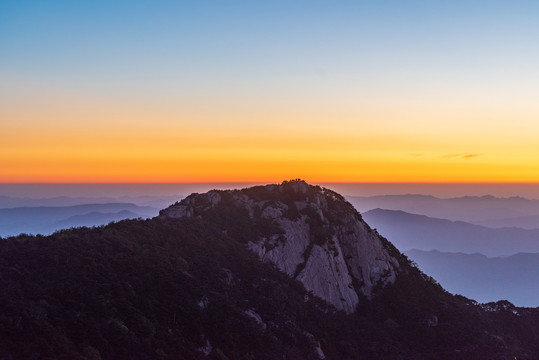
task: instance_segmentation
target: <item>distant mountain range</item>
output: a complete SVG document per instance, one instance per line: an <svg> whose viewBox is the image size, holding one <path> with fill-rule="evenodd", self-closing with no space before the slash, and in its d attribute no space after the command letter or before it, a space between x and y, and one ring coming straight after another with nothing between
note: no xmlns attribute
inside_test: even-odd
<svg viewBox="0 0 539 360"><path fill-rule="evenodd" d="M73 227L87 226L88 227L99 225L106 224L112 221L118 221L126 219L133 219L138 218L143 216L128 210L123 210L118 212L112 213L103 213L95 211L86 214L80 215L75 215L55 223L59 229L63 229Z"/></svg>
<svg viewBox="0 0 539 360"><path fill-rule="evenodd" d="M433 251L423 251L414 249L404 253L418 265L420 269L437 280L445 289L453 293L463 295L481 302L487 302L505 299L519 306L525 306L536 307L539 303L539 253L521 253L506 257L489 258L480 254L468 254Z"/></svg>
<svg viewBox="0 0 539 360"><path fill-rule="evenodd" d="M116 221L133 218L146 218L156 216L160 210L149 206L140 206L128 203L105 203L103 204L87 204L71 206L55 206L23 207L0 209L0 236L11 236L23 233L48 235L57 230L79 226L95 226L107 224L112 221Z"/></svg>
<svg viewBox="0 0 539 360"><path fill-rule="evenodd" d="M459 221L452 221L444 219L433 218L423 215L413 214L398 210L373 209L363 214L364 219L384 236L390 239L397 248L403 252L412 249L427 250L437 250L447 252L479 253L489 256L504 256L522 252L539 252L539 229L531 230L515 228L506 228L494 229Z"/></svg>
<svg viewBox="0 0 539 360"><path fill-rule="evenodd" d="M532 200L519 197L499 198L491 196L468 196L456 198L444 199L426 195L386 195L369 197L351 196L346 197L361 213L378 208L393 210L400 210L411 213L425 215L432 217L457 221L463 221L477 225L482 225L495 228L506 227L518 227L528 229L534 229L539 228L539 200Z"/></svg>
<svg viewBox="0 0 539 360"><path fill-rule="evenodd" d="M91 197L67 196L62 196L42 198L4 196L0 195L0 209L23 207L60 207L71 206L87 204L127 203L142 206L148 206L161 209L184 197L176 195L151 195L129 196L118 196L114 197L110 196Z"/></svg>

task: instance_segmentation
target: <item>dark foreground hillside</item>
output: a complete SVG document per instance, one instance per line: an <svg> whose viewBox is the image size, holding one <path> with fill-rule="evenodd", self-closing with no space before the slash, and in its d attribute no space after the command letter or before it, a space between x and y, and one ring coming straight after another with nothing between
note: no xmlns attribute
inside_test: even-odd
<svg viewBox="0 0 539 360"><path fill-rule="evenodd" d="M0 239L0 359L325 359L515 359L537 359L539 352L539 310L516 308L505 302L481 306L470 300L451 295L409 263L404 256L400 257L400 272L394 284L377 288L373 299L362 298L356 312L348 315L306 292L302 284L269 264L261 262L240 240L207 219L189 218L158 218L149 220L128 220L98 228L84 228L62 231L47 237L21 237ZM243 220L235 223L232 215L227 224L236 233L257 231Z"/></svg>

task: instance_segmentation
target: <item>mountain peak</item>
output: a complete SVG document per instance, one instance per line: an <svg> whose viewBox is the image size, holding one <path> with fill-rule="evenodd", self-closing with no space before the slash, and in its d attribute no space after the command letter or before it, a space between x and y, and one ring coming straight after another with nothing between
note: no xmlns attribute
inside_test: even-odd
<svg viewBox="0 0 539 360"><path fill-rule="evenodd" d="M367 225L355 208L336 192L295 179L278 184L252 187L240 190L212 191L202 194L193 194L160 212L160 217L199 217L216 224L223 232L241 241L262 260L276 265L279 269L303 283L307 290L348 313L353 313L361 297L372 298L375 287L394 283L400 265L398 260L399 254L395 248Z"/></svg>

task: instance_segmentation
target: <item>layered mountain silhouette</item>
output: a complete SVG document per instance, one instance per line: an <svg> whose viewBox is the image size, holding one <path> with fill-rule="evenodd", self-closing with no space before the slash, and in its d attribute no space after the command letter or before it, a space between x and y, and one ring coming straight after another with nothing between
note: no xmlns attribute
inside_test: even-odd
<svg viewBox="0 0 539 360"><path fill-rule="evenodd" d="M518 227L526 229L539 229L539 200L516 197L500 198L492 196L468 196L444 199L426 195L411 195L386 195L365 197L355 196L346 197L361 213L378 208L390 210L400 210L410 213L455 221L463 221L477 225L481 225L495 228L508 227Z"/></svg>
<svg viewBox="0 0 539 360"><path fill-rule="evenodd" d="M416 267L387 240L370 227L350 203L333 191L295 180L276 185L260 186L247 189L194 194L162 211L158 217L152 219L126 220L103 227L64 230L49 236L20 236L0 240L0 278L2 282L0 325L0 353L4 358L135 359L441 359L534 359L539 352L539 309L517 308L505 301L483 305L463 297L450 294Z"/></svg>
<svg viewBox="0 0 539 360"><path fill-rule="evenodd" d="M444 219L433 218L422 215L413 214L398 210L373 209L363 214L364 219L372 226L378 229L380 233L390 239L394 245L402 251L413 249L429 251L434 250L445 252L479 253L489 256L506 256L521 252L539 252L539 229L502 228L498 229L475 225L460 221L452 221Z"/></svg>
<svg viewBox="0 0 539 360"><path fill-rule="evenodd" d="M33 207L29 206L0 209L0 236L11 236L24 233L48 235L58 230L78 226L95 226L104 225L110 222L133 218L145 218L157 215L158 209L148 206L141 206L129 203L92 203L90 204L82 204L70 206L41 206Z"/></svg>
<svg viewBox="0 0 539 360"><path fill-rule="evenodd" d="M539 253L521 253L506 257L489 257L479 254L450 253L437 251L424 251L413 249L405 253L410 259L417 263L420 269L436 279L444 288L453 293L462 294L481 302L487 302L505 299L521 306L536 307L539 303Z"/></svg>
<svg viewBox="0 0 539 360"><path fill-rule="evenodd" d="M4 196L0 195L0 209L28 207L65 207L89 204L115 204L119 203L126 204L134 204L140 206L147 206L160 209L167 206L178 199L178 195L151 195L129 196L92 196L94 197L70 196L42 197L24 197Z"/></svg>

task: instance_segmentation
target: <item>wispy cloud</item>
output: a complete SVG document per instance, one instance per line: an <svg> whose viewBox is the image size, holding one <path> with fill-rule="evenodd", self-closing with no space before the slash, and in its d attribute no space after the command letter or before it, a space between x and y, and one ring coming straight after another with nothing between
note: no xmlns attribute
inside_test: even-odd
<svg viewBox="0 0 539 360"><path fill-rule="evenodd" d="M455 158L456 158L462 155L463 154L445 154L440 157L448 159Z"/></svg>
<svg viewBox="0 0 539 360"><path fill-rule="evenodd" d="M442 158L449 159L462 159L467 160L478 157L480 154L469 153L469 154L458 153L455 153L451 154L445 154L441 156Z"/></svg>

